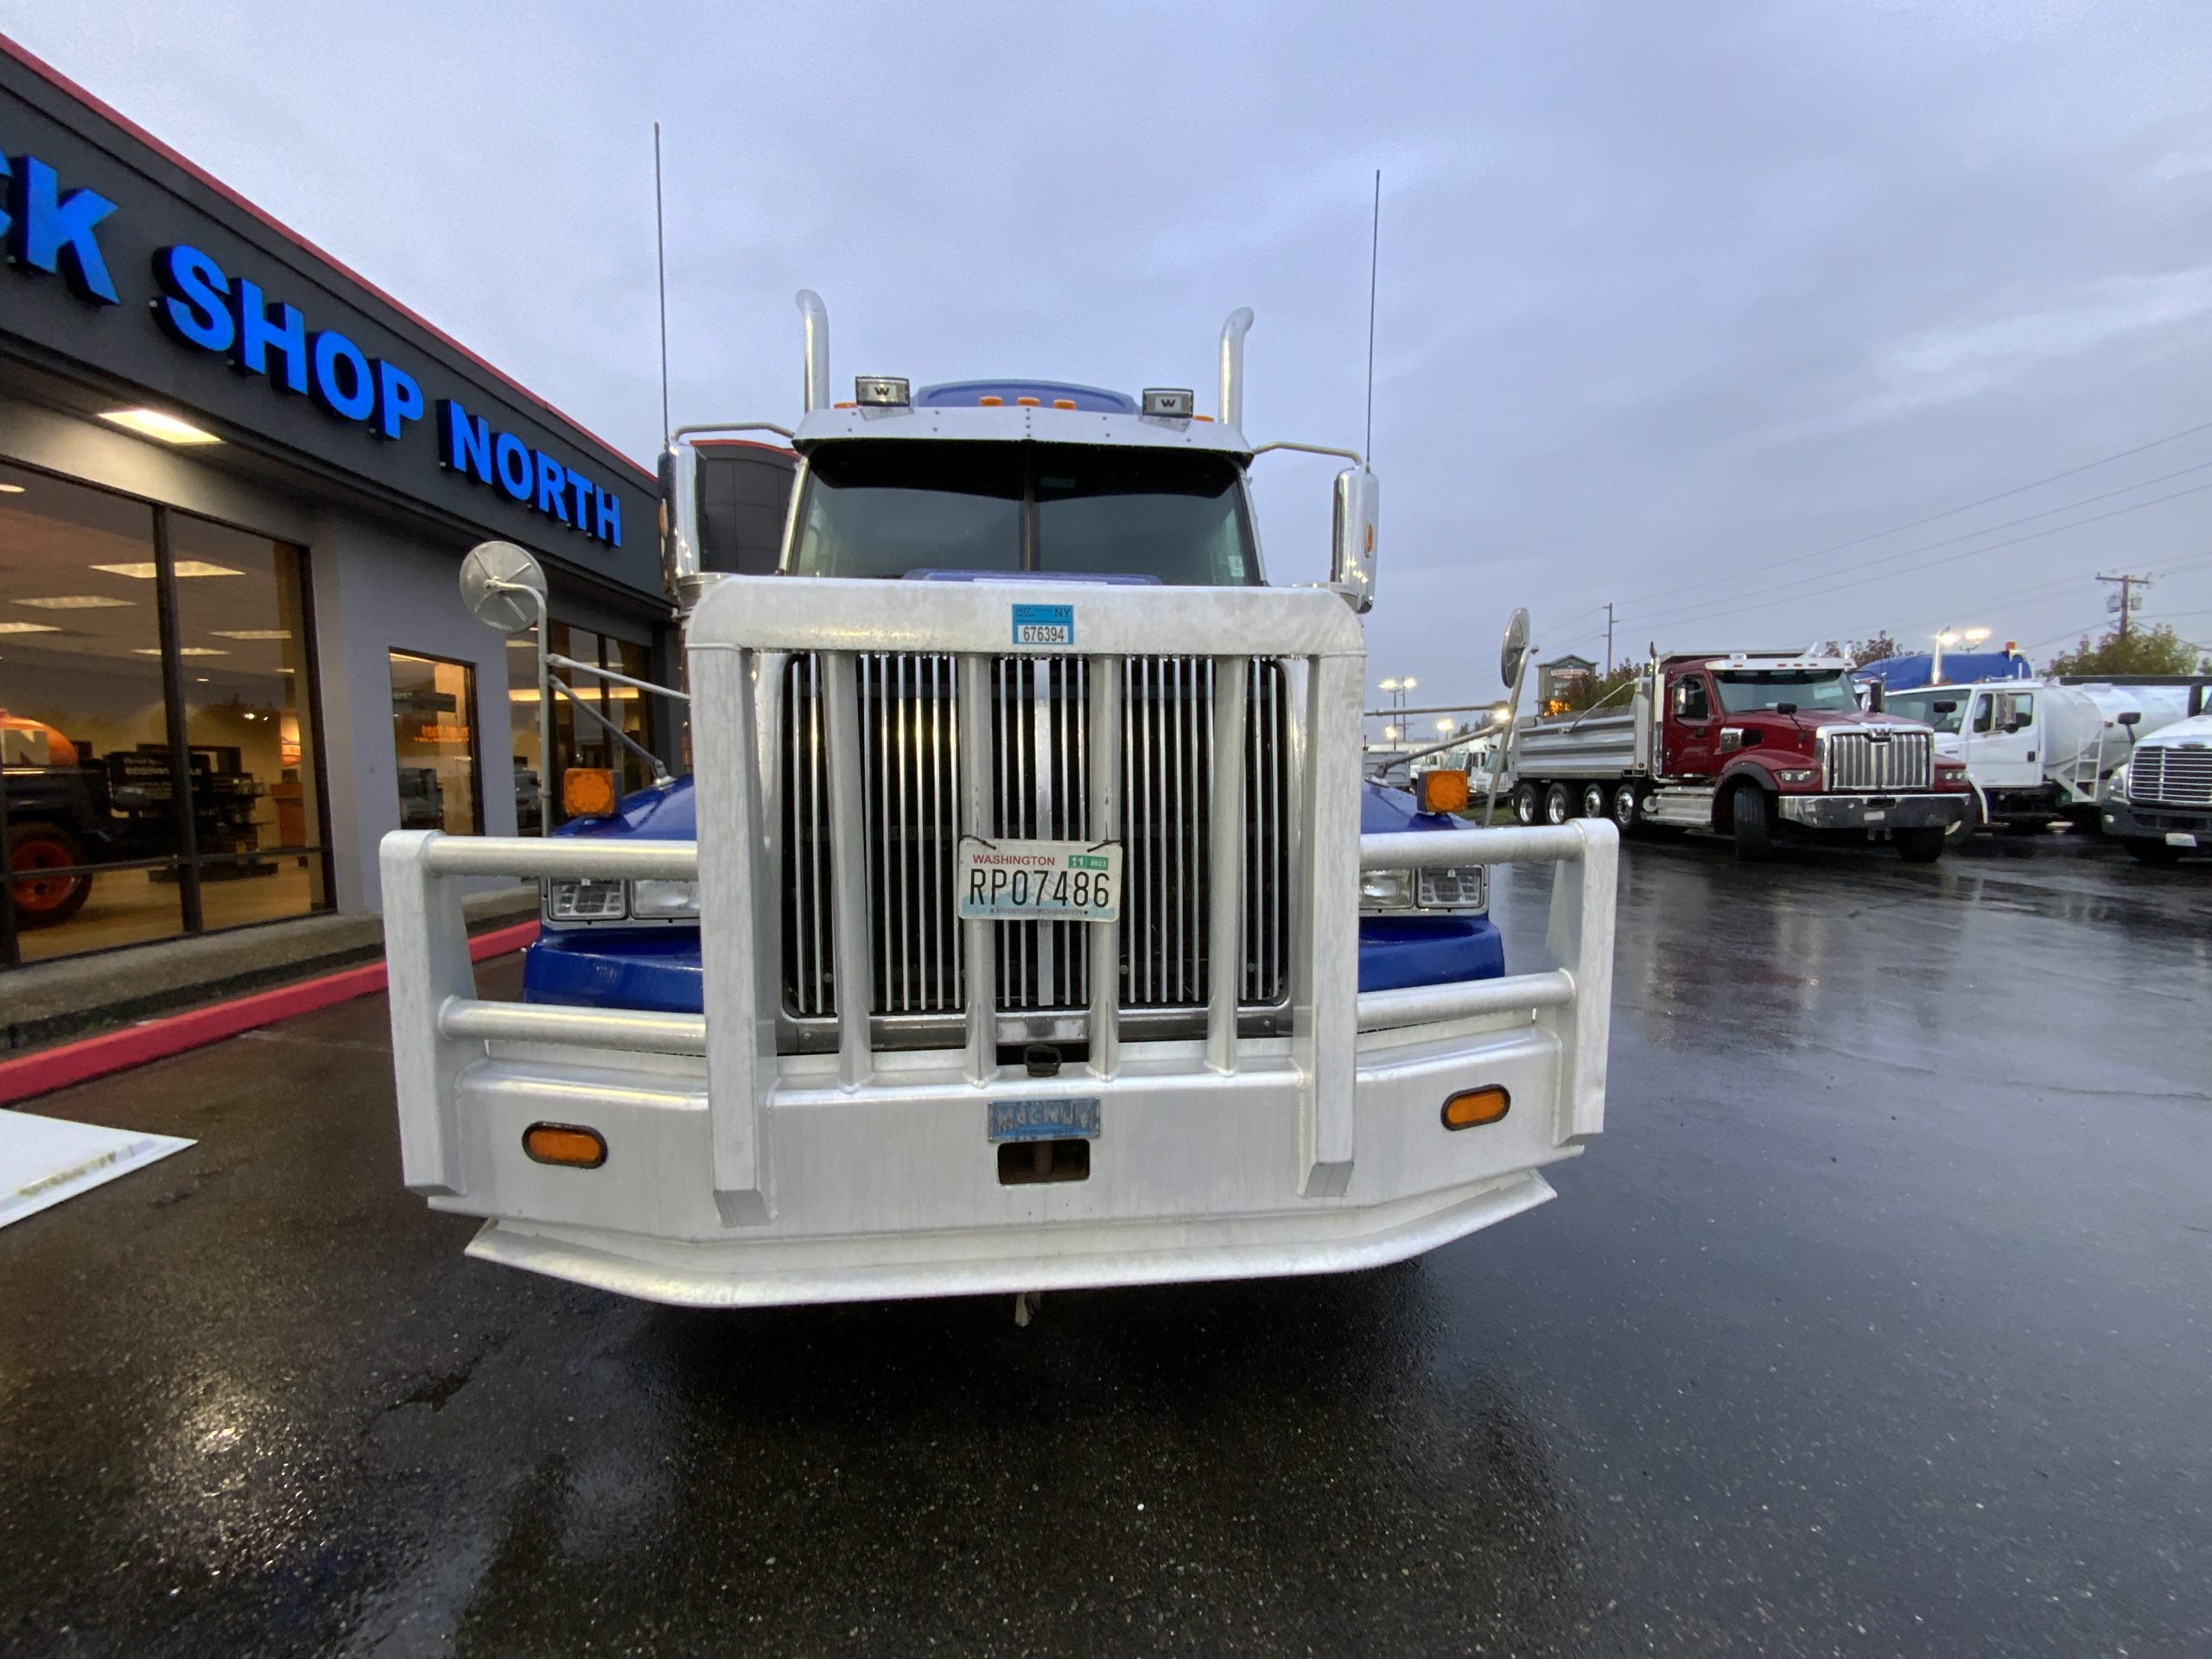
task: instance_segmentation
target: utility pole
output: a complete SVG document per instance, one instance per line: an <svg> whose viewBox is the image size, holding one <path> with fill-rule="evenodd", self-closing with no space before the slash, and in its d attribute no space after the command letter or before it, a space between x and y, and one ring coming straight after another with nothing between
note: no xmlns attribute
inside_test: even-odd
<svg viewBox="0 0 2212 1659"><path fill-rule="evenodd" d="M1606 676L1610 677L1613 666L1614 602L1609 601L1605 605L1607 614L1606 632Z"/></svg>
<svg viewBox="0 0 2212 1659"><path fill-rule="evenodd" d="M2129 635L2132 612L2139 603L2134 589L2152 585L2152 578L2146 575L2126 574L2113 575L2100 574L2096 578L2100 582L2116 584L2120 588L2116 605L2108 600L2108 608L2117 609L2119 616L2118 632L2120 642L2124 645Z"/></svg>

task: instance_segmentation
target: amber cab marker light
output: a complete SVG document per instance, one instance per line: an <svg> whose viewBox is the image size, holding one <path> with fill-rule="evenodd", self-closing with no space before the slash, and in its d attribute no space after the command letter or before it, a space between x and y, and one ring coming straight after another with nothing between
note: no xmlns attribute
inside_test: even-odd
<svg viewBox="0 0 2212 1659"><path fill-rule="evenodd" d="M615 812L617 795L613 772L600 768L568 768L563 773L562 796L563 810L569 817L593 818L611 817Z"/></svg>
<svg viewBox="0 0 2212 1659"><path fill-rule="evenodd" d="M1505 1118L1511 1103L1508 1090L1501 1086L1493 1085L1453 1094L1444 1103L1441 1116L1444 1127L1453 1130L1493 1123Z"/></svg>
<svg viewBox="0 0 2212 1659"><path fill-rule="evenodd" d="M1465 809L1469 802L1468 778L1465 772L1450 770L1434 770L1423 774L1420 782L1420 801L1423 810L1433 813L1453 813Z"/></svg>
<svg viewBox="0 0 2212 1659"><path fill-rule="evenodd" d="M597 1168L606 1162L607 1153L605 1140L594 1129L576 1126L543 1122L530 1125L523 1135L523 1147L529 1158L543 1164L588 1169Z"/></svg>

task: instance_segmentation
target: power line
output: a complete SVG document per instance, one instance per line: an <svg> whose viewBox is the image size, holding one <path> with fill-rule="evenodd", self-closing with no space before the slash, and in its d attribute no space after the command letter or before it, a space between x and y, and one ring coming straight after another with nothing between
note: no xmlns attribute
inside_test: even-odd
<svg viewBox="0 0 2212 1659"><path fill-rule="evenodd" d="M2212 490L2212 482L2031 532L1973 548L1927 562L1926 569L1942 565L2099 523L2134 512ZM1641 626L1653 620L1687 621L1736 611L1764 609L1846 588L1891 579L1897 573L1885 571L1745 605L1738 596L1706 608L1696 606L1686 607L1692 614L1660 613L1655 617L1631 617L1626 620ZM1915 556L1961 538L1954 537L1905 551L1900 557Z"/></svg>
<svg viewBox="0 0 2212 1659"><path fill-rule="evenodd" d="M2212 468L2210 461L2115 489L2026 514L2014 518L1840 567L1839 574L1864 570L1916 557L1923 554L2088 505ZM1822 577L1794 578L1771 587L1756 588L1734 596L1738 599L1813 584L1802 597L1824 591ZM2156 505L2196 492L2183 491L2134 504L2125 512ZM1700 599L1675 609L1697 610L1713 601ZM1656 613L1663 619L1672 611Z"/></svg>
<svg viewBox="0 0 2212 1659"><path fill-rule="evenodd" d="M1762 568L1771 569L1824 556L1934 523L2119 461L2212 429L2212 422L2207 422L1961 505L1768 563ZM1741 571L1676 588L1661 589L1641 597L1656 598L1736 580L1745 572Z"/></svg>

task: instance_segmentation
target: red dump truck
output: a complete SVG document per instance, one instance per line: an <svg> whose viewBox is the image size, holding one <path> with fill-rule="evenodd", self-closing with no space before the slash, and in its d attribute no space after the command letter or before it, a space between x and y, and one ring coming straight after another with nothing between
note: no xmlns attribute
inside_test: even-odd
<svg viewBox="0 0 2212 1659"><path fill-rule="evenodd" d="M1624 831L1650 827L1711 830L1732 836L1739 857L1759 860L1785 835L1889 840L1907 861L1931 861L1942 854L1947 830L1965 817L1969 794L1964 766L1936 755L1929 726L1859 709L1847 661L1794 651L1656 653L1630 682L1589 710L1528 721L1516 730L1510 759L1515 817L1522 823L1560 823L1578 817L1611 817Z"/></svg>

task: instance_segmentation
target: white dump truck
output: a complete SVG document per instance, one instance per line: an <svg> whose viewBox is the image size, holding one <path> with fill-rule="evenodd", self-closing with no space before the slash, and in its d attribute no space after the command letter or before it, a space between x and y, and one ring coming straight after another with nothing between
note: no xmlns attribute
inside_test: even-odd
<svg viewBox="0 0 2212 1659"><path fill-rule="evenodd" d="M1939 684L1885 693L1884 712L1927 724L1934 730L1936 754L1964 764L1972 789L1967 816L1956 829L1967 834L1985 824L2034 830L2063 817L2086 830L2098 827L2101 804L2118 769L2126 765L2140 740L2185 716L2190 691L2186 683L2119 683L2065 678L2036 678L1961 684Z"/></svg>
<svg viewBox="0 0 2212 1659"><path fill-rule="evenodd" d="M789 428L755 422L679 430L662 462L666 576L683 624L691 777L616 799L611 775L577 770L563 780L568 823L543 840L393 834L382 855L404 1179L436 1209L484 1217L472 1255L658 1301L732 1306L1323 1272L1407 1258L1552 1197L1542 1170L1586 1147L1603 1126L1618 836L1608 821L1476 831L1448 817L1465 784L1450 772L1408 794L1361 778L1362 617L1374 597L1376 481L1358 454L1338 477L1332 580L1309 588L1266 585L1246 474L1274 445L1244 436L1242 311L1221 336L1217 415L1178 388L1128 394L1037 380L922 387L872 376L832 402L825 312L807 293L804 414ZM722 575L703 566L695 442L765 427L801 458L777 575ZM537 879L544 914L518 1003L479 996L463 932L459 885L484 874ZM463 588L483 619L514 631L543 615L543 575L518 550L493 543L471 556ZM1549 867L1547 935L1504 944L1486 912L1489 869L1510 862ZM549 695L591 667L542 653Z"/></svg>

